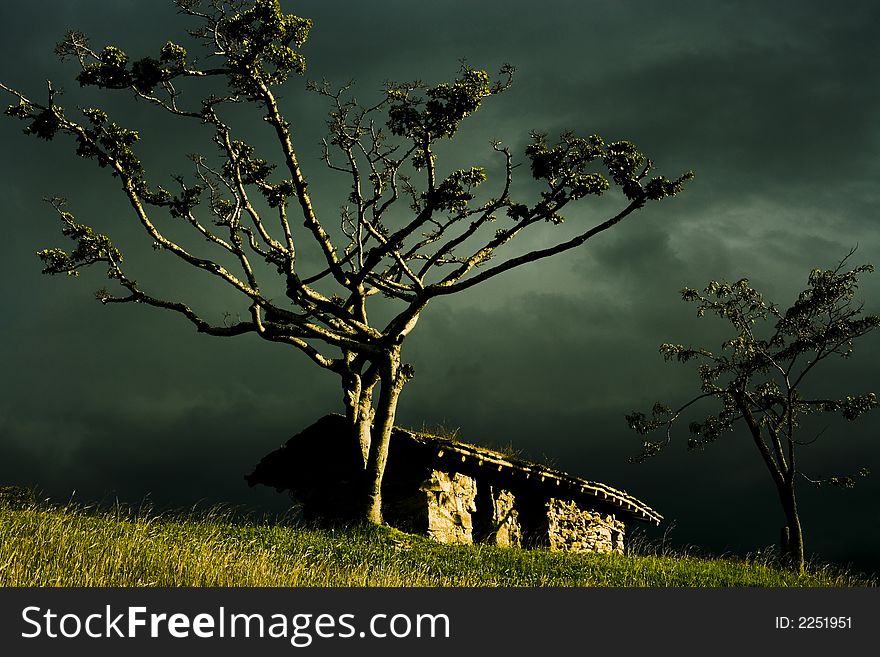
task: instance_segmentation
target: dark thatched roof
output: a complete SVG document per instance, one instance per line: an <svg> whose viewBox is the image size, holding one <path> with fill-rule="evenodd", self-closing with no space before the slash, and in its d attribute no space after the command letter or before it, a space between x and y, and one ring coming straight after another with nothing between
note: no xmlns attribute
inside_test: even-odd
<svg viewBox="0 0 880 657"><path fill-rule="evenodd" d="M411 486L422 470L429 467L458 472L479 478L489 478L500 485L520 490L526 489L542 496L575 500L589 507L606 509L633 520L657 524L661 522L663 516L644 503L623 491L602 483L586 480L549 467L461 441L396 427L392 435L385 478L386 486L391 489ZM284 445L264 457L246 479L250 486L261 484L289 491L300 499L314 499L320 496L323 503L330 505L329 512L350 502L352 488L362 472L361 457L356 446L347 433L348 424L341 415L328 415L290 439Z"/></svg>

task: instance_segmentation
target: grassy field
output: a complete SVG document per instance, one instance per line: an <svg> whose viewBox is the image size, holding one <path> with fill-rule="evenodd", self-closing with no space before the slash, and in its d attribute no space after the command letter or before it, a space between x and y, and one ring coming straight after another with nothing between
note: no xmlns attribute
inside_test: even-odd
<svg viewBox="0 0 880 657"><path fill-rule="evenodd" d="M310 586L623 586L627 587L832 586L865 586L877 583L825 567L814 567L802 577L775 568L764 560L703 559L685 555L608 555L552 553L548 551L508 549L485 546L445 546L424 538L382 528L312 530L277 524L235 521L221 512L163 515L121 509L101 510L70 506L27 505L0 508L0 586Z"/></svg>

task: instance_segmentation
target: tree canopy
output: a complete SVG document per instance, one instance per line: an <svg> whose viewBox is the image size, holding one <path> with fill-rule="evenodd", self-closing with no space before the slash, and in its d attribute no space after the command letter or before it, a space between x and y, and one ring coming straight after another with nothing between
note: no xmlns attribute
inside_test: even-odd
<svg viewBox="0 0 880 657"><path fill-rule="evenodd" d="M225 337L249 334L298 349L319 366L340 376L346 413L364 457L367 518L381 522L381 479L399 395L415 369L401 359L401 346L432 299L460 292L509 271L579 247L648 204L681 192L692 172L672 178L652 174L654 163L630 141L563 133L556 139L535 131L523 155L542 191L532 197L516 195L513 182L518 161L510 148L495 140L490 149L503 172L490 191L487 165L440 166L437 145L456 138L461 122L511 86L514 67L505 64L495 76L463 63L455 79L431 85L422 82L386 83L377 103L361 105L347 87L313 82L306 87L329 101L328 135L323 141L323 164L346 178L349 189L338 216L318 216L310 187L295 144L309 138L283 109L277 90L306 71L303 52L312 21L283 11L277 0L176 0L177 9L196 25L188 32L193 48L168 39L152 56L134 58L116 44L96 49L82 32L70 31L56 49L58 55L79 65L78 84L103 92L122 91L177 120L211 129L210 151L190 154L191 176L168 176L165 170L149 171L138 154L139 134L96 105L73 113L58 102L59 93L50 82L45 103L0 83L0 88L18 98L5 112L24 123L24 133L44 139L72 138L76 154L108 170L116 178L137 222L157 250L168 253L238 293L247 308L244 320L218 322L200 313L188 299L160 297L127 273L123 254L109 236L78 220L61 199L50 200L73 249L51 248L39 251L45 273L75 275L94 264L105 268L110 284L95 293L103 304L137 303L183 315L201 333ZM519 253L509 246L517 237L563 224L565 211L577 202L617 190L617 211L585 225L545 247ZM234 108L245 104L258 108L274 139L271 152L261 152L244 138ZM191 226L193 243L171 237L173 221ZM395 305L390 319L373 319L376 299ZM280 281L285 293L280 300L266 291ZM320 255L320 265L301 255L311 249Z"/></svg>

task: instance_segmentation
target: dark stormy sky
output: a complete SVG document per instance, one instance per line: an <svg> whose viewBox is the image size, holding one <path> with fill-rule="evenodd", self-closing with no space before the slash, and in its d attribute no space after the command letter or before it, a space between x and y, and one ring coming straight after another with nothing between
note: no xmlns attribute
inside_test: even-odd
<svg viewBox="0 0 880 657"><path fill-rule="evenodd" d="M670 176L692 168L698 177L681 196L650 207L580 250L432 305L408 343L405 355L418 372L400 404L400 424L457 427L466 441L513 447L578 475L624 488L662 512L669 541L715 552L745 553L775 543L783 519L769 478L746 436L738 431L702 453L687 453L682 439L660 457L639 466L626 461L639 447L623 416L661 399L675 404L697 390L697 378L690 368L663 363L656 347L665 340L718 346L722 333L678 299L679 288L747 276L774 301L788 305L814 266L831 266L858 244L855 261L880 263L878 80L880 7L868 2L659 2L624 0L617 2L322 2L283 2L285 9L316 20L306 54L309 79L355 80L358 96L369 101L387 79L436 82L453 77L461 59L490 71L507 61L518 67L515 86L469 120L441 166L451 169L491 163L490 138L506 141L521 160L528 131L596 133L635 141ZM45 143L23 137L19 123L0 120L0 208L4 236L0 245L0 483L34 485L55 499L142 500L175 507L220 502L278 509L285 499L272 491L248 489L241 477L265 453L325 412L342 410L335 376L316 369L300 353L246 337L229 341L197 335L183 319L143 307L101 307L92 296L103 283L97 270L77 279L43 278L35 250L64 244L44 196L65 196L79 219L115 236L140 284L187 299L208 314L240 309L214 286L147 247L110 176L78 158L69 142ZM74 107L103 103L73 82L74 68L57 62L51 49L66 29L85 30L97 46L115 42L136 57L151 54L186 26L168 2L47 1L1 5L0 79L42 100L47 77L67 91L62 102ZM876 472L853 491L801 489L808 551L877 571L880 551L880 451L876 443L880 412L852 424L829 420L820 440L804 450L801 463L810 474L847 474L864 465ZM193 127L182 128L118 94L105 103L119 122L142 131L141 152L156 181L187 168L184 153L212 148ZM319 212L331 215L341 203L339 183L322 168L318 148L326 106L294 78L282 92ZM880 335L860 341L853 360L827 366L822 382L841 394L877 390ZM568 213L568 231L594 218L607 207L587 203ZM880 277L866 277L860 292L869 310L880 311ZM258 145L269 141L259 124L251 132Z"/></svg>

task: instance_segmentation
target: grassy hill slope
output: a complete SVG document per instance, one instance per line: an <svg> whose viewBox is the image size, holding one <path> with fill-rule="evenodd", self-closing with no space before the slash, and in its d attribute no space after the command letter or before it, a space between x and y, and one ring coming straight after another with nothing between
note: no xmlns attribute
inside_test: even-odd
<svg viewBox="0 0 880 657"><path fill-rule="evenodd" d="M450 546L385 528L314 530L257 522L235 522L223 513L171 515L26 504L17 508L0 506L0 586L554 586L696 587L763 586L863 586L877 583L821 566L800 577L757 560L710 559L680 556L568 554L481 546Z"/></svg>

